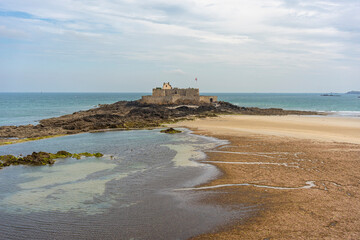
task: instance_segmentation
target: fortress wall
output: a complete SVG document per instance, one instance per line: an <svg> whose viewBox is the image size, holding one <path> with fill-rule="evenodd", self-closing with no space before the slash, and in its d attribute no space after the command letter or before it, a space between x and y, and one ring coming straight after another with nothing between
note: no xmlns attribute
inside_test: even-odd
<svg viewBox="0 0 360 240"><path fill-rule="evenodd" d="M200 96L200 102L210 103L213 102L217 102L218 98L217 100L217 96Z"/></svg>
<svg viewBox="0 0 360 240"><path fill-rule="evenodd" d="M187 89L186 94L186 96L195 96L199 97L200 96L199 89Z"/></svg>
<svg viewBox="0 0 360 240"><path fill-rule="evenodd" d="M142 96L141 102L143 103L150 104L168 104L172 102L171 97L166 97L158 96L160 97L152 96Z"/></svg>
<svg viewBox="0 0 360 240"><path fill-rule="evenodd" d="M189 101L187 102L197 103L200 101L200 97L198 96L188 96L190 97L177 95L173 95L171 96L158 97L154 96L142 96L141 103L152 104L160 104L158 105L165 104L171 104L183 101Z"/></svg>
<svg viewBox="0 0 360 240"><path fill-rule="evenodd" d="M197 89L181 89L175 88L173 89L168 89L164 90L165 92L165 96L172 96L176 95L183 96L189 96L187 97L194 96L199 96L199 90Z"/></svg>
<svg viewBox="0 0 360 240"><path fill-rule="evenodd" d="M152 91L152 96L157 97L165 96L165 90L161 89L156 89L155 87Z"/></svg>
<svg viewBox="0 0 360 240"><path fill-rule="evenodd" d="M164 90L165 97L166 96L171 96L175 94L175 93L174 89L168 89Z"/></svg>
<svg viewBox="0 0 360 240"><path fill-rule="evenodd" d="M175 95L173 96L172 97L172 101L173 103L182 102L182 101L185 102L198 103L200 99L199 96L185 96Z"/></svg>
<svg viewBox="0 0 360 240"><path fill-rule="evenodd" d="M199 93L199 89L192 88L184 89L175 88L173 89L166 89L154 88L153 91L152 96L143 96L141 100L142 103L153 104L169 104L178 103L182 102L197 103L201 102L206 103L216 102L218 97L214 96L200 96Z"/></svg>
<svg viewBox="0 0 360 240"><path fill-rule="evenodd" d="M175 95L186 96L190 97L193 96L199 96L199 89L190 88L188 89L180 89L176 88L172 89L162 89L154 88L152 94L152 96L156 97L165 96L171 96Z"/></svg>
<svg viewBox="0 0 360 240"><path fill-rule="evenodd" d="M173 103L174 103L180 99L184 98L183 97L179 95L175 95L171 97L172 104Z"/></svg>
<svg viewBox="0 0 360 240"><path fill-rule="evenodd" d="M199 89L190 88L188 89L174 89L177 93L178 94L182 96L194 97L197 96L198 98L199 94Z"/></svg>

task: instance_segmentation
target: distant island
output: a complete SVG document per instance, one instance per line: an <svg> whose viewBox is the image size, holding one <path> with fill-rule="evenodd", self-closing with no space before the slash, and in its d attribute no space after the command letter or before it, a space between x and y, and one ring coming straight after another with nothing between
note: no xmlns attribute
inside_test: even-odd
<svg viewBox="0 0 360 240"><path fill-rule="evenodd" d="M350 91L345 94L360 94L360 91Z"/></svg>
<svg viewBox="0 0 360 240"><path fill-rule="evenodd" d="M160 127L164 124L172 123L184 120L191 120L198 118L214 117L220 115L228 114L263 115L316 115L320 113L309 111L285 110L276 108L262 109L254 107L240 107L227 102L217 101L217 96L199 96L199 89L188 89L172 88L169 83L164 83L163 88L157 88L153 89L153 95L149 96L143 96L142 99L135 101L121 101L111 104L103 104L96 108L85 111L79 111L72 114L40 120L38 125L4 126L0 126L0 145L10 144L59 136L88 132L111 130L119 130L140 129Z"/></svg>
<svg viewBox="0 0 360 240"><path fill-rule="evenodd" d="M333 96L338 97L339 97L342 95L336 94L331 93L329 94L321 94L321 96L328 96L335 97Z"/></svg>

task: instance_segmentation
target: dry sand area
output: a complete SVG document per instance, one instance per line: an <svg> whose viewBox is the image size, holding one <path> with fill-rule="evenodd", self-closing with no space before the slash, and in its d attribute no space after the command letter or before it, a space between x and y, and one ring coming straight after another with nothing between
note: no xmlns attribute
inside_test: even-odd
<svg viewBox="0 0 360 240"><path fill-rule="evenodd" d="M237 115L183 122L172 125L176 127L183 126L193 129L196 133L212 136L230 141L229 145L219 147L207 153L208 157L204 162L216 165L222 172L221 176L205 185L199 186L192 191L207 191L216 192L202 201L206 203L216 204L235 209L249 207L250 216L244 219L235 220L212 233L197 236L193 239L360 239L360 119L350 118L295 116L241 116Z"/></svg>

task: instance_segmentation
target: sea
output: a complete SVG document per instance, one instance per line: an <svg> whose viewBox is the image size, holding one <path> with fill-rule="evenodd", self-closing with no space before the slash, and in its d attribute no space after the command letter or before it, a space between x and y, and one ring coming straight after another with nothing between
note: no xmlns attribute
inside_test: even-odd
<svg viewBox="0 0 360 240"><path fill-rule="evenodd" d="M25 155L40 151L55 152L62 150L74 153L87 152L100 152L105 155L100 158L89 157L78 160L70 158L58 160L51 166L11 166L0 170L0 239L186 239L199 234L212 231L233 221L245 220L253 215L258 206L246 204L231 208L202 201L215 192L186 190L222 175L214 166L199 162L206 159L206 151L218 146L226 146L229 142L213 138L195 135L189 129L181 129L182 133L174 135L162 134L158 128L151 130L117 131L78 134L11 145L0 146L0 154ZM40 119L54 117L123 100L135 100L148 93L0 93L0 126L11 125L37 124ZM335 117L341 116L360 117L360 99L355 95L342 94L338 97L325 97L318 94L302 94L210 93L218 96L220 100L247 107L276 108L329 112Z"/></svg>
<svg viewBox="0 0 360 240"><path fill-rule="evenodd" d="M41 119L59 116L81 110L86 110L98 106L98 104L108 104L123 100L127 101L140 99L142 95L150 95L150 93L0 93L0 126L5 125L14 125L35 124ZM241 106L248 107L271 108L281 108L289 110L307 110L323 112L328 112L335 116L339 116L360 117L360 98L355 94L339 94L335 97L321 96L321 93L223 93L207 93L203 95L216 95L220 101L226 101Z"/></svg>

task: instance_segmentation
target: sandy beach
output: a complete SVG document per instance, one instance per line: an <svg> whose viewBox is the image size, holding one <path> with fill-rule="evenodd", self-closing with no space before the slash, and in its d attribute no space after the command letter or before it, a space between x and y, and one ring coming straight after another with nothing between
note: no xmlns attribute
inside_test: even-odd
<svg viewBox="0 0 360 240"><path fill-rule="evenodd" d="M210 198L202 199L204 203L216 204L235 209L239 206L251 206L251 218L236 220L213 233L209 233L195 237L194 239L360 239L360 202L359 198L360 186L360 119L354 118L297 116L250 116L232 115L177 123L173 127L186 127L192 129L198 134L206 135L229 140L230 144L207 152L208 157L204 162L216 165L223 172L220 177L204 185L198 187L193 191L214 191L219 194L211 194Z"/></svg>
<svg viewBox="0 0 360 240"><path fill-rule="evenodd" d="M217 118L211 118L204 120L197 120L179 124L179 125L202 130L208 130L213 134L236 136L242 136L254 134L257 134L269 136L288 137L302 139L316 140L332 142L343 142L360 144L360 119L355 118L312 116L297 116L293 115L279 116L262 116L240 115L231 115L227 116L221 116Z"/></svg>

